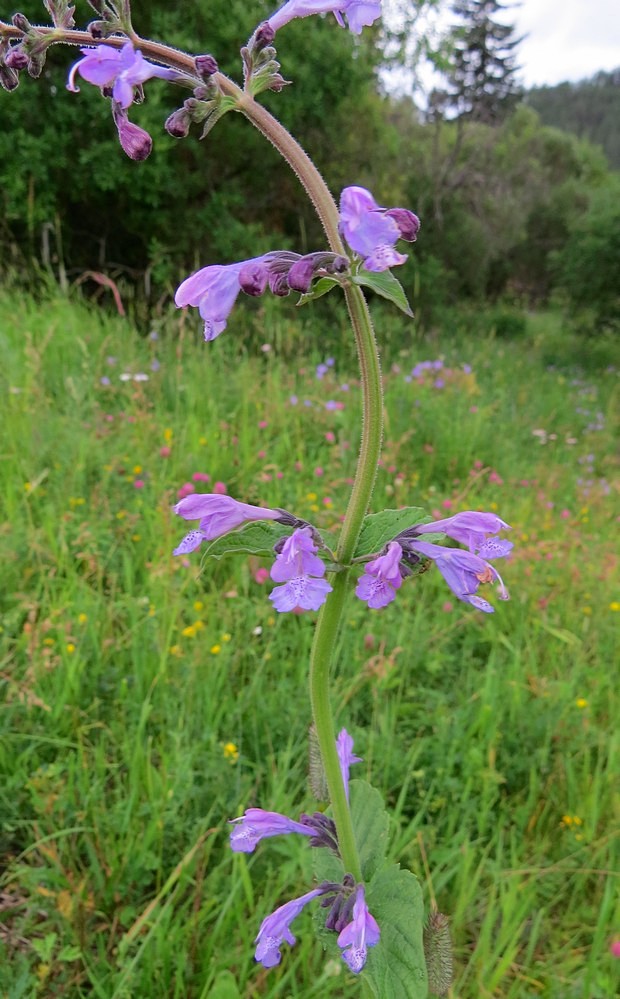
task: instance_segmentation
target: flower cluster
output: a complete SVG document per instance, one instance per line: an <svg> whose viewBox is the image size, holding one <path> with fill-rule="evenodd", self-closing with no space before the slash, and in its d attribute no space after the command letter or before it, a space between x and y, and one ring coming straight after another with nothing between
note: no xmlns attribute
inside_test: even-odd
<svg viewBox="0 0 620 999"><path fill-rule="evenodd" d="M383 553L365 563L363 573L356 586L356 595L372 609L380 609L393 601L404 580L422 560L429 560L436 565L450 588L459 599L487 613L495 611L492 605L477 592L482 583L498 583L499 598L506 601L510 597L500 575L489 562L509 556L514 544L496 536L499 531L509 529L509 525L492 513L466 511L435 522L416 524L402 532L387 544ZM199 527L189 532L174 550L175 555L187 554L197 549L204 540L212 540L250 521L272 520L295 530L275 545L276 558L270 572L271 579L278 584L269 597L278 613L296 610L319 610L333 587L325 580L326 566L318 554L317 532L308 524L284 510L251 506L220 494L192 494L184 498L172 509L187 520L199 520ZM447 547L423 539L428 534L442 534L459 543L467 545L468 550Z"/></svg>
<svg viewBox="0 0 620 999"><path fill-rule="evenodd" d="M476 593L482 583L498 582L500 599L509 600L509 595L499 573L488 561L508 556L514 543L489 535L510 527L495 514L468 511L428 524L417 524L403 532L388 544L384 554L366 564L364 574L358 582L356 594L374 609L384 607L393 600L402 581L423 558L431 560L436 565L450 588L459 599L487 613L493 613L494 607ZM467 545L469 550L449 548L419 539L425 534L443 533L453 540Z"/></svg>
<svg viewBox="0 0 620 999"><path fill-rule="evenodd" d="M278 249L247 260L225 265L210 265L199 270L183 281L177 290L174 301L177 307L197 306L204 321L204 337L207 342L213 340L226 328L228 317L241 290L251 296L260 296L269 288L274 295L285 296L292 290L307 294L314 279L321 276L342 274L350 270L349 258L327 251L319 251L304 255ZM407 209L397 208L386 209L378 206L370 192L360 187L348 187L343 190L340 201L340 231L350 248L361 258L363 268L369 271L380 272L405 262L408 257L397 252L394 246L399 239L415 242L420 224L416 215Z"/></svg>
<svg viewBox="0 0 620 999"><path fill-rule="evenodd" d="M355 882L350 875L345 875L342 883L324 882L314 889L284 904L263 920L256 938L255 959L269 969L281 962L280 948L284 942L292 946L297 941L290 929L290 925L306 905L315 898L322 897L321 906L329 909L325 924L327 929L338 932L338 945L342 950L343 960L356 975L363 969L367 955L367 948L379 942L380 931L366 904L363 884ZM241 816L231 821L230 846L234 852L251 853L262 839L284 834L295 833L307 836L312 847L328 847L338 856L338 846L335 823L319 811L312 815L302 814L298 822L282 814L251 807ZM344 785L348 801L349 766L361 760L353 752L353 738L343 728L335 741Z"/></svg>
<svg viewBox="0 0 620 999"><path fill-rule="evenodd" d="M167 80L177 80L179 75L176 71L153 64L144 59L141 52L135 50L130 40L119 49L105 43L95 48L81 48L83 58L76 62L70 70L67 87L71 92L80 92L75 82L77 73L87 82L100 87L105 96L111 96L113 118L118 130L120 144L128 156L135 160L144 160L150 153L153 141L147 132L128 120L127 110L135 100L136 92L140 93L144 82L155 77Z"/></svg>
<svg viewBox="0 0 620 999"><path fill-rule="evenodd" d="M340 273L348 269L349 259L330 252L319 252L303 255L281 250L269 252L258 257L227 265L211 265L199 270L182 282L175 295L175 304L179 307L193 306L198 308L204 323L204 335L206 342L215 339L226 327L228 318L240 291L255 297L263 294L268 287L274 295L285 296L292 290L307 293L314 278L322 275Z"/></svg>

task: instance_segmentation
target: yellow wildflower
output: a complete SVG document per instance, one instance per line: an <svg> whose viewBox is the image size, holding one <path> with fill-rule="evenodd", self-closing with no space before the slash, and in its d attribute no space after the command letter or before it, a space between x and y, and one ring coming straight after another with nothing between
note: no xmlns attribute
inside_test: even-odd
<svg viewBox="0 0 620 999"><path fill-rule="evenodd" d="M223 749L224 755L230 762L236 762L239 756L239 752L237 746L232 742L228 742L223 745Z"/></svg>

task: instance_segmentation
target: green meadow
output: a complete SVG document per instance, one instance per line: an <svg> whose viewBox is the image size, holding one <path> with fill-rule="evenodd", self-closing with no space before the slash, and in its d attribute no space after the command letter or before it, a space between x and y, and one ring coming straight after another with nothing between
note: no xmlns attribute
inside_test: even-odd
<svg viewBox="0 0 620 999"><path fill-rule="evenodd" d="M230 852L226 821L255 805L296 817L317 807L308 786L306 665L316 614L276 615L269 598L268 563L247 557L201 563L200 553L177 559L170 553L189 527L170 510L181 492L224 490L243 501L281 507L337 531L357 457L360 398L354 347L345 325L322 302L298 312L276 301L237 309L219 340L205 345L196 313L165 315L139 334L129 321L53 294L39 301L6 292L0 296L2 517L0 531L0 996L117 999L314 999L359 995L359 981L321 951L308 910L292 926L298 941L271 972L253 962L253 941L263 916L312 886L310 850L292 836L267 840L250 856ZM513 556L499 568L512 596L486 616L456 599L435 569L405 582L392 605L376 613L351 596L338 644L333 689L338 726L346 725L364 762L354 769L383 793L392 813L390 855L419 876L426 902L450 917L456 963L452 999L611 999L618 994L620 961L609 950L620 934L617 900L618 816L613 804L618 765L620 575L618 571L618 351L610 340L575 338L555 313L528 316L525 330L509 339L494 322L462 312L447 316L439 329L422 337L380 303L372 303L383 353L387 435L372 508L422 506L438 517L466 509L493 510L512 526Z"/></svg>

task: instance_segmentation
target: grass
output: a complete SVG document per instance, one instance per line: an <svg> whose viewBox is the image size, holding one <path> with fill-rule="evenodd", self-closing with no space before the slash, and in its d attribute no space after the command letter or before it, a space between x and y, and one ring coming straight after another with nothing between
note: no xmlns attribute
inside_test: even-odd
<svg viewBox="0 0 620 999"><path fill-rule="evenodd" d="M294 815L313 806L307 783L306 665L314 615L274 615L256 559L210 563L170 557L186 526L169 512L184 482L208 492L217 481L242 500L283 506L327 529L338 526L357 452L360 389L346 331L323 317L321 337L288 310L238 312L217 344L202 344L195 315L160 322L157 339L138 337L129 324L66 301L0 297L3 513L0 660L0 995L5 999L57 995L106 999L225 999L343 997L357 995L356 981L317 947L309 914L294 924L298 942L271 973L253 964L253 939L265 914L312 883L307 847L287 838L269 840L250 856L230 854L225 821L254 804ZM458 999L611 999L618 987L618 965L608 949L620 929L614 883L618 844L612 780L618 764L617 624L620 607L613 533L617 523L618 465L614 445L618 400L613 344L596 345L604 365L574 363L578 349L554 315L530 318L525 340L504 342L459 328L408 345L401 321L379 311L378 326L385 331L386 442L373 509L420 504L441 515L464 508L494 509L514 527L515 554L503 573L513 598L485 616L456 601L435 571L408 582L385 612L373 613L352 598L338 645L334 695L339 724L347 724L365 761L358 769L383 792L393 811L391 853L420 877L426 897L452 918ZM417 361L439 359L444 369L405 380ZM336 363L320 381L314 367L332 353Z"/></svg>

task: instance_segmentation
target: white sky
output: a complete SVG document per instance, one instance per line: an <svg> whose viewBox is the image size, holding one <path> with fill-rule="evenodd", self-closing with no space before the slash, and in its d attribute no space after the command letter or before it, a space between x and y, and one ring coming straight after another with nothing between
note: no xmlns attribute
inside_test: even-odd
<svg viewBox="0 0 620 999"><path fill-rule="evenodd" d="M526 35L516 53L521 69L519 79L526 87L580 80L591 76L600 70L612 70L620 68L620 0L519 0L503 0L508 8L500 19L505 23L515 25L517 37ZM450 0L441 0L439 11L432 12L423 20L431 32L444 29L455 20L450 11ZM383 0L383 15L398 25L400 12L408 0ZM388 89L410 90L407 78L396 72L385 76ZM432 73L423 69L420 74L424 86L430 88L433 83Z"/></svg>
<svg viewBox="0 0 620 999"><path fill-rule="evenodd" d="M530 35L520 45L518 53L522 69L521 76L526 86L558 83L567 80L575 81L592 75L600 70L620 69L620 0L522 0L521 5L508 13L506 23L515 23L518 33Z"/></svg>

